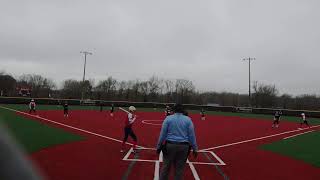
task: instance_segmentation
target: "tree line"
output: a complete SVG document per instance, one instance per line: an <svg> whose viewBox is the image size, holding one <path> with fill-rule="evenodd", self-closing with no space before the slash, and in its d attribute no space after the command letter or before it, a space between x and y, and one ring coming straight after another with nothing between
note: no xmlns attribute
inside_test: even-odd
<svg viewBox="0 0 320 180"><path fill-rule="evenodd" d="M250 106L262 108L304 109L309 110L317 110L320 105L320 96L307 94L295 96L287 94L280 94L275 85L269 84L263 84L256 81L253 83L251 100L247 94L243 94L228 92L220 92L210 91L202 92L198 91L192 81L185 79L175 79L177 80L164 79L154 76L151 77L147 80L133 80L121 81L110 76L96 83L93 79L82 81L71 79L64 80L61 88L57 88L57 86L51 79L35 74L26 74L15 78L7 73L0 72L0 88L1 96L19 96L18 89L25 86L31 90L29 97L40 98L55 98L80 99L83 95L84 99L89 99L113 101L155 102L170 103L178 102L186 104L212 105L245 107Z"/></svg>

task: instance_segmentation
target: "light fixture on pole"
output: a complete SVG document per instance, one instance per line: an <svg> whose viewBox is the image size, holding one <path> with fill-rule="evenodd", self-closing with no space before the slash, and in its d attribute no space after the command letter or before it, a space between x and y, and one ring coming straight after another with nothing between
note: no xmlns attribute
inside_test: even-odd
<svg viewBox="0 0 320 180"><path fill-rule="evenodd" d="M251 106L251 61L254 60L255 60L255 58L247 57L249 58L245 58L242 60L250 62L248 63L249 65L249 106Z"/></svg>
<svg viewBox="0 0 320 180"><path fill-rule="evenodd" d="M84 94L84 83L85 79L86 67L86 61L87 55L92 55L92 53L87 51L82 51L79 53L84 54L84 64L83 79L82 84L83 88L82 86L82 91L81 100L83 100Z"/></svg>

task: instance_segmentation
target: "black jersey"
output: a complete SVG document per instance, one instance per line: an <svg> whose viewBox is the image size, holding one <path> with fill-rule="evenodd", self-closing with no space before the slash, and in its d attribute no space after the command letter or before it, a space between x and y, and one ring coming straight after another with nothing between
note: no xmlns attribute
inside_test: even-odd
<svg viewBox="0 0 320 180"><path fill-rule="evenodd" d="M68 104L64 104L63 106L64 110L68 110Z"/></svg>
<svg viewBox="0 0 320 180"><path fill-rule="evenodd" d="M171 111L170 107L167 107L165 111L166 112L166 116L167 116L171 115Z"/></svg>
<svg viewBox="0 0 320 180"><path fill-rule="evenodd" d="M276 111L274 116L278 118L279 117L280 117L282 113L280 111Z"/></svg>
<svg viewBox="0 0 320 180"><path fill-rule="evenodd" d="M205 116L205 113L203 109L200 111L200 114L202 117Z"/></svg>

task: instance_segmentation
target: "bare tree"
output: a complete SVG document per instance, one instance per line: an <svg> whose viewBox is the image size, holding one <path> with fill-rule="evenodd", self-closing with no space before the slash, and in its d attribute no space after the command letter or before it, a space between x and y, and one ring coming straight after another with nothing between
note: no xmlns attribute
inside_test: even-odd
<svg viewBox="0 0 320 180"><path fill-rule="evenodd" d="M129 81L129 83L133 83L128 87L131 87L130 91L129 89L130 94L128 100L135 101L141 101L140 96L139 90L140 88L140 84L141 84L139 80L134 80L136 81Z"/></svg>
<svg viewBox="0 0 320 180"><path fill-rule="evenodd" d="M109 77L105 80L99 82L95 89L97 90L95 91L101 92L103 100L104 99L109 99L114 96L116 89L117 84L117 80L110 76L111 77Z"/></svg>
<svg viewBox="0 0 320 180"><path fill-rule="evenodd" d="M120 100L126 100L124 99L125 93L126 88L127 90L127 83L124 81L122 81L118 83L116 88L117 90L117 98Z"/></svg>
<svg viewBox="0 0 320 180"><path fill-rule="evenodd" d="M293 99L291 95L287 94L285 94L281 95L278 99L278 106L283 108L286 109L292 107L293 107Z"/></svg>
<svg viewBox="0 0 320 180"><path fill-rule="evenodd" d="M150 95L152 100L153 100L157 99L155 98L158 94L161 86L161 81L158 77L154 76L152 76L148 81L148 85L150 89Z"/></svg>
<svg viewBox="0 0 320 180"><path fill-rule="evenodd" d="M14 78L10 75L4 73L0 73L0 96L6 95L7 96L14 95L15 90L16 82L15 78Z"/></svg>
<svg viewBox="0 0 320 180"><path fill-rule="evenodd" d="M164 81L165 87L165 93L166 95L165 102L169 102L173 100L173 95L175 87L174 82L170 80L168 80L168 79Z"/></svg>
<svg viewBox="0 0 320 180"><path fill-rule="evenodd" d="M48 96L52 90L56 88L56 86L54 82L50 79L44 77L40 75L34 74L25 74L21 76L20 75L18 82L18 84L24 86L28 86L32 88L32 96L37 97L48 97Z"/></svg>
<svg viewBox="0 0 320 180"><path fill-rule="evenodd" d="M61 91L62 91L62 97L65 98L79 98L81 97L82 83L82 82L72 79L68 79L63 82L63 87Z"/></svg>
<svg viewBox="0 0 320 180"><path fill-rule="evenodd" d="M148 96L150 93L150 87L148 81L144 81L146 82L141 82L139 87L139 91L141 94L143 98L143 101L146 102L148 101Z"/></svg>
<svg viewBox="0 0 320 180"><path fill-rule="evenodd" d="M295 101L295 108L298 109L302 109L317 110L320 105L320 99L314 94L306 94L302 95L296 96Z"/></svg>
<svg viewBox="0 0 320 180"><path fill-rule="evenodd" d="M190 100L192 95L193 95L195 88L192 82L192 81L184 79L177 79L175 85L175 91L176 99L175 97L176 102L187 103L191 103Z"/></svg>
<svg viewBox="0 0 320 180"><path fill-rule="evenodd" d="M94 80L92 79L88 79L90 80L86 80L83 82L82 80L81 85L81 86L84 92L84 98L87 99L92 99L93 95Z"/></svg>
<svg viewBox="0 0 320 180"><path fill-rule="evenodd" d="M259 83L256 81L255 81L253 86L254 92L253 96L254 98L255 106L258 107L274 107L276 96L277 98L278 91L275 86L276 85L268 85L260 83Z"/></svg>

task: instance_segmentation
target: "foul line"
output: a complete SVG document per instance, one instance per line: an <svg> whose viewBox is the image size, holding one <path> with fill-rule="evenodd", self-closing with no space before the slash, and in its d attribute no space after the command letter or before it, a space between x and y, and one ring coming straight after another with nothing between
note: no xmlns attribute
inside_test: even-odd
<svg viewBox="0 0 320 180"><path fill-rule="evenodd" d="M297 134L283 138L283 139L287 139L298 136L304 134L309 133L314 131L316 130L313 130L309 131L302 133Z"/></svg>
<svg viewBox="0 0 320 180"><path fill-rule="evenodd" d="M135 161L132 161L129 165L127 169L127 170L122 177L122 180L127 180L129 176L132 171L133 167L136 163ZM135 159L139 158L139 154L137 153L135 153L134 157ZM133 151L133 148L129 149Z"/></svg>
<svg viewBox="0 0 320 180"><path fill-rule="evenodd" d="M159 122L159 121L163 122L163 120L142 120L143 125L144 124L153 125L161 126L162 124L163 123L159 124L151 123L152 122Z"/></svg>
<svg viewBox="0 0 320 180"><path fill-rule="evenodd" d="M155 164L154 176L154 180L159 180L160 174L160 162L163 162L163 154L161 151L159 155L159 160L156 161Z"/></svg>
<svg viewBox="0 0 320 180"><path fill-rule="evenodd" d="M223 176L224 180L229 180L228 176L226 175L218 165L214 165L216 169L221 176ZM209 161L212 162L213 162L212 158L209 157L207 153L204 153L204 154Z"/></svg>
<svg viewBox="0 0 320 180"><path fill-rule="evenodd" d="M154 180L159 180L159 176L160 172L159 173L160 169L160 162L158 161L156 161L155 166L154 176Z"/></svg>
<svg viewBox="0 0 320 180"><path fill-rule="evenodd" d="M313 126L309 128L300 129L288 131L276 134L265 136L257 138L241 141L228 144L217 146L209 148L203 149L200 151L206 151L215 149L219 149L220 148L232 146L245 143L259 140L264 139L265 139L281 135L290 133L295 132L304 131L302 130L313 128L319 127L320 125L315 125L317 126Z"/></svg>
<svg viewBox="0 0 320 180"><path fill-rule="evenodd" d="M27 113L20 111L5 107L1 106L0 107L4 109L5 109L19 113L26 115L46 121L66 127L72 129L76 130L92 135L106 139L114 141L121 143L122 143L122 141L117 139L106 136L99 134L86 130L75 127L61 123L38 116ZM127 146L128 145L134 146L132 145L134 144L126 142ZM145 147L139 146L136 147L144 148Z"/></svg>
<svg viewBox="0 0 320 180"><path fill-rule="evenodd" d="M193 164L194 163L189 163L190 168L195 179L196 180L200 180L200 178Z"/></svg>

